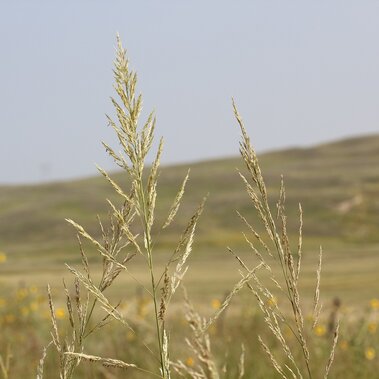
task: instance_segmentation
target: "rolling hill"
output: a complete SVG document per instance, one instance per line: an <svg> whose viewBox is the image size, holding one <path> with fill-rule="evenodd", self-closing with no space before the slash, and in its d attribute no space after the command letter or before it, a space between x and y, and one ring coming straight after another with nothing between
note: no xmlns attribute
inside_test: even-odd
<svg viewBox="0 0 379 379"><path fill-rule="evenodd" d="M368 249L370 258L378 256L376 249L379 244L379 134L356 138L352 138L308 148L295 148L263 154L259 157L274 208L277 197L281 174L285 179L289 232L296 238L298 227L298 202L302 204L304 215L304 236L307 248L313 250L321 243L338 256L345 251L353 251L356 259ZM66 261L77 258L77 248L74 230L63 219L72 218L95 235L99 235L96 218L97 213L104 219L108 211L105 198L120 203L109 184L100 176L81 180L29 186L0 186L0 249L8 254L8 264L0 269L7 274L49 270ZM234 211L239 210L255 225L260 225L235 168L243 169L240 158L230 158L161 168L156 225L162 223L179 186L190 165L191 169L190 179L176 222L167 232L159 236L158 250L171 249L197 205L205 195L210 194L198 228L195 257L201 255L202 259L225 251L227 245L239 249L245 249L242 233L245 229ZM116 172L112 176L121 186L126 185L124 175Z"/></svg>

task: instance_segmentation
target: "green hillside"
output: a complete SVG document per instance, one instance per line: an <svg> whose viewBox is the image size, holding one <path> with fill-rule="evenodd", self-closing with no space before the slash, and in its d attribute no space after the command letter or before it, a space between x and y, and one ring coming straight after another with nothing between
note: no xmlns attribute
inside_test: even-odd
<svg viewBox="0 0 379 379"><path fill-rule="evenodd" d="M333 253L331 257L336 259L346 251L353 251L352 260L368 254L373 259L377 257L376 248L379 244L379 135L359 137L308 148L298 148L267 153L260 156L260 161L274 207L277 198L281 173L285 177L288 220L290 232L295 238L298 227L298 203L301 202L304 213L304 236L307 249L315 250L320 243ZM23 273L40 273L45 269L50 271L57 267L62 267L62 263L78 258L75 234L71 226L65 222L64 218L72 218L98 237L99 233L96 218L97 213L105 221L108 211L105 199L108 198L117 203L121 202L104 178L99 177L75 181L31 186L0 186L0 250L6 252L8 259L7 265L0 268L6 274L22 277ZM197 233L194 259L204 259L214 254L224 258L227 245L240 250L246 250L241 232L245 230L234 210L240 210L254 225L259 226L259 221L250 203L236 169L243 168L238 157L162 168L160 179L157 226L162 223L179 186L190 165L191 169L190 180L176 222L168 231L160 235L157 250L166 251L170 250L202 197L210 193ZM123 174L116 173L112 176L121 186L126 185ZM351 267L358 267L355 262Z"/></svg>

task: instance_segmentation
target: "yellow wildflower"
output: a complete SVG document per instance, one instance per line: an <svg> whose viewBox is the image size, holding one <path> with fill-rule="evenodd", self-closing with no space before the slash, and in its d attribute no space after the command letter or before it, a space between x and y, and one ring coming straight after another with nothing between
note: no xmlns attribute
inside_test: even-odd
<svg viewBox="0 0 379 379"><path fill-rule="evenodd" d="M146 305L144 304L140 304L137 311L137 314L140 319L144 319L148 314L148 309Z"/></svg>
<svg viewBox="0 0 379 379"><path fill-rule="evenodd" d="M368 325L368 329L369 333L374 334L375 334L377 330L377 326L378 326L376 322L370 322Z"/></svg>
<svg viewBox="0 0 379 379"><path fill-rule="evenodd" d="M0 298L0 308L1 308L5 307L6 303L6 299L2 298Z"/></svg>
<svg viewBox="0 0 379 379"><path fill-rule="evenodd" d="M211 303L212 308L216 310L219 309L220 309L221 305L221 301L218 299L213 299Z"/></svg>
<svg viewBox="0 0 379 379"><path fill-rule="evenodd" d="M192 357L188 357L186 360L186 365L191 367L194 366L194 362L195 363L193 358Z"/></svg>
<svg viewBox="0 0 379 379"><path fill-rule="evenodd" d="M30 311L28 307L24 306L23 307L22 306L20 310L22 315L22 316L27 317L29 315Z"/></svg>
<svg viewBox="0 0 379 379"><path fill-rule="evenodd" d="M7 261L7 257L5 253L1 252L0 253L0 264L3 263L5 263Z"/></svg>
<svg viewBox="0 0 379 379"><path fill-rule="evenodd" d="M376 356L376 352L374 348L370 347L369 347L367 348L366 348L365 352L365 356L367 360L373 360L375 357Z"/></svg>
<svg viewBox="0 0 379 379"><path fill-rule="evenodd" d="M323 325L318 325L314 328L314 332L316 336L321 337L325 335L326 333L326 327Z"/></svg>
<svg viewBox="0 0 379 379"><path fill-rule="evenodd" d="M30 303L30 310L34 312L35 311L37 310L39 306L38 302L34 301L35 302Z"/></svg>
<svg viewBox="0 0 379 379"><path fill-rule="evenodd" d="M64 308L57 308L55 311L55 315L57 319L63 319L65 316L65 312Z"/></svg>
<svg viewBox="0 0 379 379"><path fill-rule="evenodd" d="M19 288L17 291L16 296L19 301L23 300L24 299L25 299L28 294L28 290L25 288Z"/></svg>
<svg viewBox="0 0 379 379"><path fill-rule="evenodd" d="M374 298L370 300L370 307L375 310L378 309L379 309L379 299L375 298Z"/></svg>

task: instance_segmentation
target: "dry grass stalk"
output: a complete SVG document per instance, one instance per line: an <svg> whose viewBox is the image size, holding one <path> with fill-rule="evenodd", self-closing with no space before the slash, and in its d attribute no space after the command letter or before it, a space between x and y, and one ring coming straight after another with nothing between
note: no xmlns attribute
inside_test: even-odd
<svg viewBox="0 0 379 379"><path fill-rule="evenodd" d="M44 366L47 355L47 351L53 342L50 342L47 346L43 348L42 356L41 357L39 363L37 367L37 374L36 379L43 379L44 375Z"/></svg>
<svg viewBox="0 0 379 379"><path fill-rule="evenodd" d="M188 298L186 290L183 287L185 303L185 316L192 333L192 338L185 340L193 356L191 365L186 364L180 360L171 363L171 367L182 377L196 379L214 379L227 378L235 374L230 374L228 369L227 358L228 352L227 352L221 369L219 369L216 361L213 355L211 347L211 339L208 330L210 326L215 326L216 322L220 316L230 304L232 299L252 277L248 274L239 282L225 299L219 310L213 316L208 319L204 318L196 311ZM240 358L238 364L238 378L241 379L245 376L245 349L242 343Z"/></svg>
<svg viewBox="0 0 379 379"><path fill-rule="evenodd" d="M242 379L244 377L245 373L245 348L243 344L241 346L241 352L240 359L238 367L239 371L238 379Z"/></svg>
<svg viewBox="0 0 379 379"><path fill-rule="evenodd" d="M330 353L330 354L325 370L324 379L327 379L329 375L330 369L334 360L335 352L337 346L339 335L339 322L338 322L335 330L334 335L332 347Z"/></svg>
<svg viewBox="0 0 379 379"><path fill-rule="evenodd" d="M253 271L248 271L247 275L242 274L242 279L236 283L231 292L228 294L218 310L205 322L203 328L204 333L211 325L215 323L230 304L234 296L247 284L248 284L255 275L255 272L263 266L260 263L259 265L252 270Z"/></svg>
<svg viewBox="0 0 379 379"><path fill-rule="evenodd" d="M183 181L182 185L178 193L175 198L166 221L162 227L164 229L169 226L175 217L178 211L182 197L183 197L185 191L185 187L189 177L190 170L188 170L187 174Z"/></svg>
<svg viewBox="0 0 379 379"><path fill-rule="evenodd" d="M75 358L82 359L90 362L99 363L105 368L111 367L112 368L117 368L126 370L132 368L138 371L151 375L155 377L161 378L161 376L153 373L138 366L134 364L130 364L119 360L109 358L105 358L97 356L80 353L75 353L67 352L66 355L71 356ZM105 371L104 374L110 374Z"/></svg>
<svg viewBox="0 0 379 379"><path fill-rule="evenodd" d="M72 334L71 338L67 337L62 340L62 339L59 333L56 316L56 312L51 292L50 286L47 287L48 294L50 313L52 325L52 329L51 333L52 341L47 347L48 347L52 344L55 348L58 354L59 360L59 375L60 379L67 379L72 378L75 368L80 364L80 359L76 357L66 356L67 352L81 351L83 348L84 337L83 339L84 328L77 328L74 319L74 314L71 299L65 286L66 294L66 303L69 315L69 319L72 330ZM43 364L46 357L47 349L45 347L39 366L37 373L37 378L43 378ZM78 311L77 315L77 319L80 324L85 323L84 314Z"/></svg>
<svg viewBox="0 0 379 379"><path fill-rule="evenodd" d="M104 358L96 356L84 354L85 353L73 353L67 352L66 355L69 356L86 360L93 362L98 362L102 364L103 366L108 367L115 367L124 369L131 368L129 367L137 368L137 366L133 364L129 364L122 361L108 358Z"/></svg>
<svg viewBox="0 0 379 379"><path fill-rule="evenodd" d="M320 303L320 283L321 279L322 259L322 249L320 246L319 255L319 261L316 273L316 283L314 297L313 317L314 321L313 324L313 328L315 328L318 322L319 317L321 312L322 306Z"/></svg>
<svg viewBox="0 0 379 379"><path fill-rule="evenodd" d="M9 346L8 345L6 352L5 358L4 359L2 355L0 355L0 373L2 374L2 378L5 379L6 379L10 378L11 364L11 362L13 358L13 354L12 354Z"/></svg>
<svg viewBox="0 0 379 379"><path fill-rule="evenodd" d="M140 129L139 118L142 108L142 96L136 94L137 76L130 68L125 52L118 37L118 46L114 67L115 89L119 99L111 98L116 114L117 122L107 116L110 125L116 134L122 151L118 153L107 144L103 143L106 150L120 168L126 171L130 187L127 192L118 184L102 168L97 168L121 199L122 205L118 206L108 200L110 212L107 228L98 218L101 240L94 237L75 221L66 219L77 231L82 264L81 269L66 265L75 279L75 301L73 301L65 282L66 306L72 335L63 339L59 334L54 305L50 289L48 293L52 324L52 341L60 360L60 379L70 379L75 369L82 359L97 361L105 365L123 368L130 367L166 379L170 379L169 341L166 329L166 314L171 298L180 284L187 270L186 263L191 252L196 226L203 209L205 200L200 205L189 222L162 274L157 279L154 264L153 239L160 160L164 140L160 141L154 160L150 168L145 163L153 143L155 126L155 117L152 112ZM142 344L159 363L158 373L145 370L129 363L84 354L85 339L91 334L97 331L112 319L119 321L134 334L134 329L124 315L117 309L119 304L113 305L108 299L105 292L121 273L127 273L140 284L130 273L128 266L136 253L143 256L150 279L150 286L142 286L153 302L156 337L156 344L155 348ZM102 275L99 283L92 278L88 259L81 242L81 237L91 244L98 252L102 261ZM189 176L188 172L173 202L165 222L160 230L167 228L173 221L178 211ZM96 321L96 307L105 312L105 316ZM85 300L83 301L80 287L85 289ZM42 379L43 372L41 368L38 378ZM175 269L171 268L172 262L177 262ZM138 235L132 231L143 229ZM163 289L159 291L162 283Z"/></svg>
<svg viewBox="0 0 379 379"><path fill-rule="evenodd" d="M171 365L177 373L184 377L189 377L193 379L219 379L220 375L216 366L211 349L210 335L206 332L207 326L207 320L198 314L189 300L185 290L184 289L185 305L185 315L188 323L191 329L193 338L190 340L186 338L186 343L194 355L197 364L193 367L186 365L181 361L171 363Z"/></svg>
<svg viewBox="0 0 379 379"><path fill-rule="evenodd" d="M260 245L268 255L273 257L278 264L281 275L277 278L271 265L250 240L245 236L246 241L268 274L269 279L274 283L279 292L280 297L289 301L291 312L291 316L280 309L275 296L269 289L267 284L263 283L255 272L251 275L253 280L246 283L256 298L263 314L266 324L277 340L289 362L289 364L282 367L274 356L267 344L259 337L260 343L278 374L284 378L290 377L297 378L307 377L311 378L315 377L315 370L311 365L311 359L308 340L298 283L301 269L302 249L302 235L303 221L301 204L299 207L300 220L298 246L296 254L292 252L287 231L287 217L285 211L285 190L283 177L281 181L276 218L274 218L269 205L267 190L259 164L257 156L252 146L242 120L233 100L234 113L242 134L242 139L240 145L240 152L248 172L248 176L239 173L254 207L263 225L272 249L266 242L264 238L251 226L244 216L238 214ZM317 322L321 308L320 301L320 285L322 258L322 252L320 248L319 262L316 273L316 282L314 300L314 327ZM302 362L296 360L283 332L283 326L289 327L299 345L303 358ZM334 357L335 345L338 335L337 327L329 360L326 365L325 378L327 377ZM241 266L245 271L250 272L248 265L230 250L235 256Z"/></svg>
<svg viewBox="0 0 379 379"><path fill-rule="evenodd" d="M155 116L151 113L142 127L139 127L139 118L142 108L142 96L136 94L137 76L130 68L125 52L118 37L118 48L114 65L115 89L119 99L111 98L118 121L107 116L110 125L116 134L122 151L117 152L103 142L105 149L119 167L125 171L131 186L127 192L100 167L100 172L120 197L122 205L118 206L108 200L110 212L107 228L99 218L101 238L97 239L72 219L67 220L77 232L81 257L81 269L66 265L74 278L75 300L64 282L66 305L71 334L63 337L59 331L53 299L49 287L48 294L52 325L51 338L60 361L59 372L60 379L70 379L82 359L121 369L132 368L163 379L170 379L172 369L180 375L197 379L217 379L221 377L212 355L210 339L207 330L220 316L230 304L233 297L245 286L253 293L264 316L266 324L279 343L287 360L287 364L281 365L265 342L259 336L259 341L279 375L284 378L314 378L299 288L302 253L302 210L299 204L300 220L297 254L292 253L287 230L287 217L285 211L285 189L282 177L276 216L271 211L266 188L257 157L236 107L233 101L234 113L242 133L240 152L248 171L247 177L240 172L240 177L264 227L267 236L263 238L243 215L238 214L262 249L263 255L246 234L246 241L260 263L252 269L230 249L242 268L240 281L236 284L214 315L207 320L198 315L186 297L186 316L192 331L193 339L186 342L196 357L197 367L189 367L182 362L170 362L169 341L166 323L168 306L188 269L187 262L191 253L197 224L204 207L205 198L190 220L162 273L158 277L154 265L155 213L160 162L163 144L161 139L151 167L146 167L146 159L154 142ZM153 348L142 343L160 364L154 372L120 360L84 354L85 342L87 337L98 330L113 318L133 332L133 327L118 309L119 304L112 305L105 293L122 272L131 275L128 267L136 253L144 258L150 279L150 286L142 286L153 302L153 314L157 345ZM102 277L97 283L92 277L87 255L81 242L82 237L98 251L102 264ZM188 179L188 172L169 210L166 220L159 229L163 230L170 226L178 211ZM258 275L263 269L282 297L288 300L292 311L291 316L281 310L272 291ZM320 311L320 286L322 255L321 249L317 271L314 301L314 319L316 325ZM297 360L283 333L283 326L288 326L297 341L303 356L302 362ZM330 355L325 370L324 379L328 376L333 361L338 335L337 325ZM282 275L276 277L273 268L264 255L276 259ZM45 348L37 373L37 379L43 379L43 364L47 354ZM244 362L245 352L243 347L239 364L239 378L244 377ZM94 322L98 316L94 311L97 306L104 312L104 316ZM3 373L9 371L1 358L0 363ZM221 372L227 375L226 364Z"/></svg>

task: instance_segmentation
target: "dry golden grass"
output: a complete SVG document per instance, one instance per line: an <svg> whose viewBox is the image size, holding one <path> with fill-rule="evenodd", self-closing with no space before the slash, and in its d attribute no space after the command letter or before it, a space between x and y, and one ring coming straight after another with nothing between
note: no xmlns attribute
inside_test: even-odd
<svg viewBox="0 0 379 379"><path fill-rule="evenodd" d="M346 339L346 331L341 332L344 338L338 346L340 305L337 299L327 317L321 314L320 292L322 257L321 247L318 261L313 270L314 278L313 305L302 295L300 283L303 266L303 214L299 205L299 235L295 244L291 243L287 228L284 181L282 180L277 205L274 213L257 156L236 107L233 102L234 113L242 134L240 151L247 173L240 172L241 179L261 226L257 228L248 216L238 213L242 227L247 228L244 237L252 253L249 257L227 248L238 263L240 277L223 297L215 297L207 310L197 310L190 300L182 283L188 268L188 260L192 251L197 224L205 206L205 198L194 212L178 239L178 243L171 253L157 257L156 239L168 231L178 212L189 177L187 173L162 223L157 221L158 182L163 144L161 139L151 167L145 164L154 142L155 118L152 112L143 125L138 125L142 107L142 97L136 93L137 77L130 67L119 38L114 70L117 99L112 98L116 118L107 118L117 136L121 153L104 143L105 149L123 171L129 188L125 188L100 167L100 172L117 195L119 200L108 200L109 216L107 222L98 218L101 239L96 237L75 221L67 219L77 233L80 258L80 264L65 265L73 278L73 284L63 284L64 305L57 301L52 289L48 286L48 302L51 325L50 336L36 369L38 379L57 377L61 379L84 378L158 377L164 379L179 377L198 379L251 378L263 352L267 359L260 377L305 378L328 378L336 353L347 350L354 342ZM47 321L34 315L32 309L39 306L28 288L19 288L17 304L21 316L18 320L11 312L1 318L2 325L16 325L12 332L16 336L16 326L30 327L37 323L45 325ZM112 292L121 276L126 276L141 288L136 296L117 300ZM12 354L10 349L0 355L0 371L4 379L11 378ZM371 305L372 318L366 327L373 336L377 329L378 302L374 299ZM360 342L366 361L375 361L376 351L372 343ZM144 280L133 274L132 266L135 262L147 272ZM180 302L173 303L173 297L180 287L184 293L184 311ZM88 259L88 249L98 252L98 261ZM0 264L8 257L0 253ZM257 351L257 340L263 351ZM358 344L359 335L353 341ZM226 337L230 343L225 347ZM255 337L248 335L253 330Z"/></svg>

